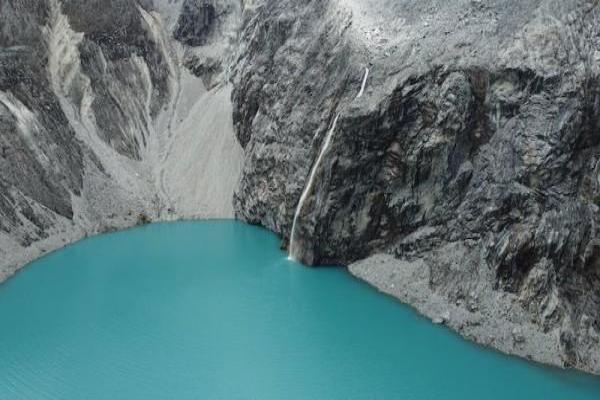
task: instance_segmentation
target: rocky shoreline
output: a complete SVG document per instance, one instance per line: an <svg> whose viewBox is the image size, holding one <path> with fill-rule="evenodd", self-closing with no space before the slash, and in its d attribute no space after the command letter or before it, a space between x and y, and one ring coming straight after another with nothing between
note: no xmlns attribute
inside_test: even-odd
<svg viewBox="0 0 600 400"><path fill-rule="evenodd" d="M521 357L528 360L561 368L571 368L561 345L560 328L545 332L536 324L531 323L529 314L522 306L517 296L493 290L491 287L481 286L468 293L465 299L451 303L445 296L431 289L429 268L424 260L403 261L389 255L380 254L352 264L348 268L350 273L381 291L416 309L419 313L431 319L433 323L445 325L468 340L504 353ZM596 375L600 375L600 336L591 334L588 345L589 363L577 365L578 369Z"/></svg>
<svg viewBox="0 0 600 400"><path fill-rule="evenodd" d="M446 319L449 326L477 342L539 361L598 373L600 318L599 158L600 154L600 4L596 1L435 1L330 1L299 4L291 0L268 0L246 12L232 81L236 135L247 153L242 179L234 198L237 217L267 227L289 241L293 229L295 255L307 264L352 264L376 254L389 254L402 261L370 264L359 276L411 304L434 319ZM426 286L419 275L408 274L406 282L390 290L392 275L407 275L402 266L421 260L427 268ZM420 295L411 298L410 290L420 288ZM365 68L370 71L364 86Z"/></svg>
<svg viewBox="0 0 600 400"><path fill-rule="evenodd" d="M432 323L445 325L467 339L483 346L532 361L561 368L570 368L567 358L562 355L559 329L547 332L542 331L538 325L531 323L527 312L521 305L517 296L493 290L493 288L484 286L470 292L465 298L451 303L447 298L433 290L430 285L430 269L423 260L407 261L400 260L390 255L378 254L349 265L348 269L351 274L376 288L384 294L389 295L412 307L422 315L431 319ZM47 240L37 242L31 246L6 253L0 265L0 284L11 277L21 269L37 259L87 237L130 228L141 225L138 218L113 218L110 226L101 231L87 232L66 229L50 236ZM578 365L579 370L600 376L600 336L591 334L589 346L590 364ZM173 217L159 219L152 222L163 222L174 221L179 218ZM0 243L3 249L8 248Z"/></svg>

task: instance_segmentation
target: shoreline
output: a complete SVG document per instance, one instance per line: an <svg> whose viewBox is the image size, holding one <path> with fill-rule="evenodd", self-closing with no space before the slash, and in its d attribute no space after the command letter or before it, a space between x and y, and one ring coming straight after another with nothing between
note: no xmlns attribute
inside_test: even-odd
<svg viewBox="0 0 600 400"><path fill-rule="evenodd" d="M385 254L377 254L348 266L348 271L355 277L369 284L382 293L388 295L409 306L424 317L430 319L432 323L444 325L465 339L487 348L493 349L510 356L516 356L531 362L564 370L570 370L600 376L600 346L596 346L596 353L589 355L597 362L588 364L565 365L560 344L560 332L558 328L545 332L537 325L529 322L529 317L519 304L516 296L487 287L480 289L476 296L479 300L473 308L469 309L469 303L453 304L429 287L429 269L422 260L404 261Z"/></svg>
<svg viewBox="0 0 600 400"><path fill-rule="evenodd" d="M73 222L68 223L63 222L60 227L61 229L51 233L48 238L36 241L27 247L19 246L15 241L12 246L18 248L14 249L6 250L8 247L2 246L5 251L7 256L0 262L0 285L16 275L20 271L33 262L41 258L54 252L59 251L84 239L112 232L126 230L137 226L139 224L135 216L129 217L116 218L111 221L114 225L106 226L101 229L93 229L80 226ZM0 238L0 244L5 244L8 240Z"/></svg>
<svg viewBox="0 0 600 400"><path fill-rule="evenodd" d="M404 261L385 254L376 254L365 259L348 265L347 270L351 275L382 293L391 297L410 307L421 316L428 319L435 324L444 325L463 338L480 346L545 366L565 371L571 371L589 374L600 377L600 345L591 358L598 360L595 364L570 366L564 364L560 342L560 330L556 328L548 332L543 332L539 326L527 321L528 317L525 311L518 305L516 296L503 292L495 291L490 287L484 287L475 295L479 300L474 308L467 302L460 304L453 304L429 287L429 270L422 260ZM22 247L13 252L0 263L0 286L33 262L45 256L90 237L132 229L147 224L140 224L135 215L113 219L111 225L103 225L103 229L87 230L73 223L70 230L66 229L41 241L35 242L27 248ZM193 222L208 220L227 220L236 218L213 217L170 216L153 219L150 224L188 221Z"/></svg>
<svg viewBox="0 0 600 400"><path fill-rule="evenodd" d="M67 230L61 231L56 234L51 234L48 238L34 242L28 247L19 246L15 251L5 251L8 256L0 260L0 286L9 280L32 263L46 256L86 239L98 236L117 232L121 232L143 226L157 223L210 221L221 220L234 220L234 218L216 216L212 217L208 216L173 216L156 218L147 223L140 223L136 215L122 217L117 217L111 220L112 225L102 225L102 229L94 229L88 230L79 226L74 223L70 226L71 230ZM0 236L0 244L4 244L4 242Z"/></svg>

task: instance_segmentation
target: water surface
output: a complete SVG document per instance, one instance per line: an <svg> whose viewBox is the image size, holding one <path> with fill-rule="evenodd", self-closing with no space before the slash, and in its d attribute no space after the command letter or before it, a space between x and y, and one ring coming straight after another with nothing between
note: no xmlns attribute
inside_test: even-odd
<svg viewBox="0 0 600 400"><path fill-rule="evenodd" d="M236 399L351 399L456 400L485 399L571 400L600 398L600 378L542 367L480 348L416 315L412 310L351 277L341 268L309 269L287 260L276 237L263 229L231 221L159 224L89 239L37 261L0 287L0 399L20 400L53 399L67 400Z"/></svg>

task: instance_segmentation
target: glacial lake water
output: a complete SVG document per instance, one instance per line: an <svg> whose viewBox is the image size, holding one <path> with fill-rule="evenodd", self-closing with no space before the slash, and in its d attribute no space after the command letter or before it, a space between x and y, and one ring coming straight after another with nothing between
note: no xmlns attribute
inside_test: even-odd
<svg viewBox="0 0 600 400"><path fill-rule="evenodd" d="M287 260L277 237L263 229L231 221L158 224L89 239L36 261L0 287L0 400L85 400L290 399L491 400L498 399L559 400L600 399L600 378L538 366L473 345L446 329L432 324L407 307L353 278L342 268L310 269Z"/></svg>

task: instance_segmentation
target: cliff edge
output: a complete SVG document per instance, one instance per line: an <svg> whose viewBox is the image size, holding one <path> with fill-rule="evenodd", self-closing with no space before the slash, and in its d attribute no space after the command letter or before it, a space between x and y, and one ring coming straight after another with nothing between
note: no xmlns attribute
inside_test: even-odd
<svg viewBox="0 0 600 400"><path fill-rule="evenodd" d="M539 361L600 373L600 240L598 236L600 113L600 8L597 1L336 1L264 1L246 9L234 77L234 121L238 138L247 153L241 183L235 194L235 207L240 218L263 225L289 239L295 256L308 264L350 264L353 273L481 343Z"/></svg>

